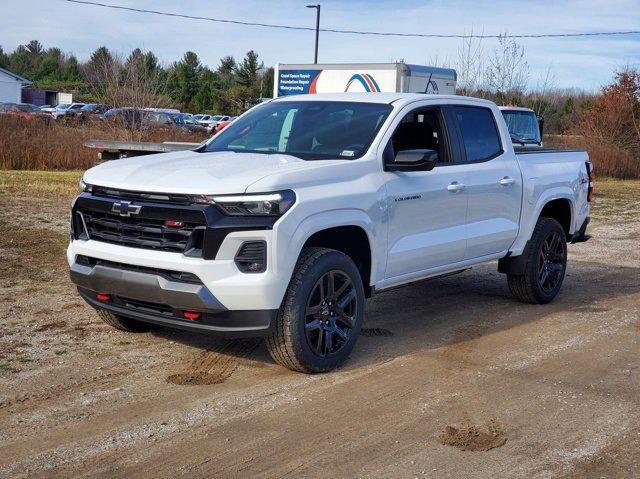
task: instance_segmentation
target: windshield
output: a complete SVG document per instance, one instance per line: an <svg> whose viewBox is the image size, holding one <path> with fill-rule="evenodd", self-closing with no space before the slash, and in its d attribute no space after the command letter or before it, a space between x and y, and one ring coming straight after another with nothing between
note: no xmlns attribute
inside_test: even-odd
<svg viewBox="0 0 640 479"><path fill-rule="evenodd" d="M306 160L327 159L331 158L352 159L361 157L367 150L391 110L391 106L386 104L351 102L307 101L281 101L267 103L258 107L226 127L207 144L206 151L225 151L263 153L284 153Z"/></svg>
<svg viewBox="0 0 640 479"><path fill-rule="evenodd" d="M82 111L91 111L95 109L97 109L98 105L96 104L86 104L79 109Z"/></svg>
<svg viewBox="0 0 640 479"><path fill-rule="evenodd" d="M536 115L533 111L509 110L503 110L502 113L511 136L518 141L540 143L541 140L540 135L538 121Z"/></svg>
<svg viewBox="0 0 640 479"><path fill-rule="evenodd" d="M55 108L60 109L66 109L70 107L72 105L70 104L60 104Z"/></svg>

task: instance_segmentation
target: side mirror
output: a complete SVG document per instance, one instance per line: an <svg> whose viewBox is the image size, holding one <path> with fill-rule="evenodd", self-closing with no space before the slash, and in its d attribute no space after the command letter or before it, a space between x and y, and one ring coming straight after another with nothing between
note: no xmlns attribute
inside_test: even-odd
<svg viewBox="0 0 640 479"><path fill-rule="evenodd" d="M539 127L540 134L540 138L542 138L544 125L544 117L540 116L537 116L538 123Z"/></svg>
<svg viewBox="0 0 640 479"><path fill-rule="evenodd" d="M398 151L393 162L390 162L385 165L385 171L431 171L437 165L438 157L438 151L431 149L417 149L413 150L404 150Z"/></svg>

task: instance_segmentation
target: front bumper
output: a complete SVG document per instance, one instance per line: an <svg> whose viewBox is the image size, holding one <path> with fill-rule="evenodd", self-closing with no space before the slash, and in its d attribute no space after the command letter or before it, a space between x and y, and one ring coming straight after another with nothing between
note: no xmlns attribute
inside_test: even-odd
<svg viewBox="0 0 640 479"><path fill-rule="evenodd" d="M119 265L115 263L81 264L75 263L71 265L70 279L77 285L79 293L84 300L93 307L138 320L170 327L196 331L228 337L244 337L269 335L278 310L227 310L197 278L189 276L188 281L172 278L171 272L149 268L130 269L127 265ZM183 311L196 311L202 314L198 320L184 319ZM98 293L108 293L110 299L106 301L98 299Z"/></svg>

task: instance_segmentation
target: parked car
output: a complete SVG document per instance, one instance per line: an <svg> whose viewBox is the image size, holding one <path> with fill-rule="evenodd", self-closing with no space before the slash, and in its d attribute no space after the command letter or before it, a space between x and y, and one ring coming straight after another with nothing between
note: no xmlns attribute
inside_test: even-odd
<svg viewBox="0 0 640 479"><path fill-rule="evenodd" d="M54 112L56 107L51 105L43 105L39 107L39 110L43 113L50 115Z"/></svg>
<svg viewBox="0 0 640 479"><path fill-rule="evenodd" d="M365 297L420 280L460 272L479 264L498 260L498 271L505 274L512 295L527 303L549 303L560 292L567 266L567 242L585 242L593 189L592 169L586 152L515 148L499 108L490 101L458 96L386 93L364 94L341 93L282 97L255 107L194 151L181 151L103 163L84 173L81 192L72 205L72 236L67 252L72 278L82 296L111 327L133 332L160 325L225 336L264 336L273 360L291 369L309 373L330 371L349 358L363 323Z"/></svg>
<svg viewBox="0 0 640 479"><path fill-rule="evenodd" d="M66 104L61 104L56 107L51 116L55 119L66 117L75 117L83 106L86 105L83 103L64 103Z"/></svg>
<svg viewBox="0 0 640 479"><path fill-rule="evenodd" d="M194 120L192 115L188 114L180 114L176 115L172 115L171 117L175 125L184 130L189 132L196 133L206 133L208 132L207 128L199 124Z"/></svg>
<svg viewBox="0 0 640 479"><path fill-rule="evenodd" d="M210 131L214 128L216 123L222 119L224 117L221 115L205 115L197 122L204 126Z"/></svg>
<svg viewBox="0 0 640 479"><path fill-rule="evenodd" d="M24 119L30 120L35 118L39 115L41 115L41 113L36 105L31 104L27 103L0 103L0 114L2 114L18 116Z"/></svg>
<svg viewBox="0 0 640 479"><path fill-rule="evenodd" d="M214 132L216 127L222 122L226 122L229 121L230 117L228 116L224 116L224 115L219 118L210 124L208 128L209 132Z"/></svg>
<svg viewBox="0 0 640 479"><path fill-rule="evenodd" d="M77 115L81 120L93 119L97 119L101 118L104 114L112 108L112 107L106 105L94 103L90 103L84 105L78 110Z"/></svg>
<svg viewBox="0 0 640 479"><path fill-rule="evenodd" d="M144 117L144 111L142 110L128 107L126 108L113 108L105 112L102 116L104 120L113 122L121 125L127 128L134 128L139 129L142 125Z"/></svg>
<svg viewBox="0 0 640 479"><path fill-rule="evenodd" d="M219 132L227 126L237 118L237 116L232 116L234 117L228 117L228 119L217 122L217 123L214 129L214 133L218 133Z"/></svg>

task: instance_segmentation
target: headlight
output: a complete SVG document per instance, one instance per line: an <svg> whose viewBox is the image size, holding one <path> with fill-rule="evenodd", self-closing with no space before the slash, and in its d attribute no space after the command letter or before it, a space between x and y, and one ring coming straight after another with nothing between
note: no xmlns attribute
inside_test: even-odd
<svg viewBox="0 0 640 479"><path fill-rule="evenodd" d="M87 192L91 193L92 191L93 185L91 185L85 182L83 178L81 178L79 184L82 193L83 192Z"/></svg>
<svg viewBox="0 0 640 479"><path fill-rule="evenodd" d="M295 193L289 189L281 192L255 194L218 196L214 195L204 195L193 198L199 203L215 204L224 214L232 216L280 216L290 209L295 202Z"/></svg>

